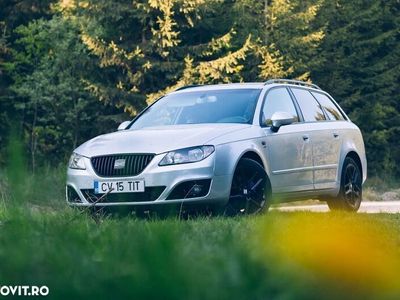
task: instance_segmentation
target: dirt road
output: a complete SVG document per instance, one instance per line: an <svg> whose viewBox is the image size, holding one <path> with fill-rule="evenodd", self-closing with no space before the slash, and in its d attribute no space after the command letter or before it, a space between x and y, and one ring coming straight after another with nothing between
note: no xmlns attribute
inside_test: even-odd
<svg viewBox="0 0 400 300"><path fill-rule="evenodd" d="M376 202L362 202L361 206L359 210L360 213L400 213L400 201L378 201ZM272 207L271 210L286 211L300 211L323 212L328 212L329 210L328 206L322 203L320 204L310 205L292 206L288 206Z"/></svg>

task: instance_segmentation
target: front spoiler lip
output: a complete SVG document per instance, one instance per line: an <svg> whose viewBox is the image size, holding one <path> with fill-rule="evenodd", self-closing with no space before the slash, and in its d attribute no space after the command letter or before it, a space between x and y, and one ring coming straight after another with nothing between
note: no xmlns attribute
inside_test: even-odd
<svg viewBox="0 0 400 300"><path fill-rule="evenodd" d="M79 207L93 207L116 206L159 206L171 204L188 204L193 203L191 204L202 202L202 203L211 202L209 203L214 202L210 199L206 197L208 197L208 194L207 196L195 198L181 199L167 200L163 200L136 202L100 202L95 204L91 203L73 203L67 202L69 206L74 207L74 206Z"/></svg>
<svg viewBox="0 0 400 300"><path fill-rule="evenodd" d="M212 178L200 178L203 179L211 179L210 186L208 192L205 196L199 197L165 200L167 199L160 200L161 194L157 199L152 201L130 202L101 202L93 203L88 201L81 191L77 192L80 197L84 198L86 202L68 202L68 197L66 194L67 204L70 206L98 207L105 206L133 206L156 205L162 205L182 203L199 202L201 201L204 202L210 201L209 196L211 191L213 180ZM171 192L176 186L185 181L181 181L172 187ZM200 180L198 179L191 179L187 181ZM81 196L79 194L83 195Z"/></svg>

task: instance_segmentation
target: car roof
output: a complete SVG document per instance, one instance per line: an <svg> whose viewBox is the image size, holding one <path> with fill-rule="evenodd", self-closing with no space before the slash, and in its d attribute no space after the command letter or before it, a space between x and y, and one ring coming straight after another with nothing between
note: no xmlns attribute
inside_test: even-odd
<svg viewBox="0 0 400 300"><path fill-rule="evenodd" d="M303 86L295 83L287 82L249 82L247 83L227 83L223 84L201 85L193 85L185 86L176 90L170 93L180 93L191 92L202 91L217 90L240 89L262 89L266 87L271 88L269 87L280 86L299 87L303 87L314 91L325 92L320 89L310 85L306 85L307 83Z"/></svg>
<svg viewBox="0 0 400 300"><path fill-rule="evenodd" d="M174 93L188 92L188 91L192 92L197 91L214 90L233 89L263 89L265 85L263 82L251 82L249 83L230 83L224 84L202 85L196 85L183 87L173 92Z"/></svg>

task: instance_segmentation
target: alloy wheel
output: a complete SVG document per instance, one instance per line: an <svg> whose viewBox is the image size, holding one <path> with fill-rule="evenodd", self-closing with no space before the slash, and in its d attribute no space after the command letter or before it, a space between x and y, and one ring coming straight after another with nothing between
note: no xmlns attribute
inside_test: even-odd
<svg viewBox="0 0 400 300"><path fill-rule="evenodd" d="M228 204L225 211L225 214L229 215L252 214L261 212L264 208L266 204L266 180L267 182L266 174L261 165L254 161L249 159L242 159L239 163L234 175Z"/></svg>

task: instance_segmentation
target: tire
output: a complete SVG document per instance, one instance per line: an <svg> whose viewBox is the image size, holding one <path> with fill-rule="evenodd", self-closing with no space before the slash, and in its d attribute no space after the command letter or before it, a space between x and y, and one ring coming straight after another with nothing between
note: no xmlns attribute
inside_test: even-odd
<svg viewBox="0 0 400 300"><path fill-rule="evenodd" d="M340 210L344 211L355 212L359 209L362 199L362 177L360 168L356 162L351 157L346 157L344 161L342 172L341 176L340 189L338 196L334 198L327 201L330 210L335 211Z"/></svg>
<svg viewBox="0 0 400 300"><path fill-rule="evenodd" d="M239 162L234 173L228 202L224 208L223 214L227 216L231 216L251 214L261 213L263 211L268 209L271 189L265 170L259 163L251 159L246 158L242 158Z"/></svg>

